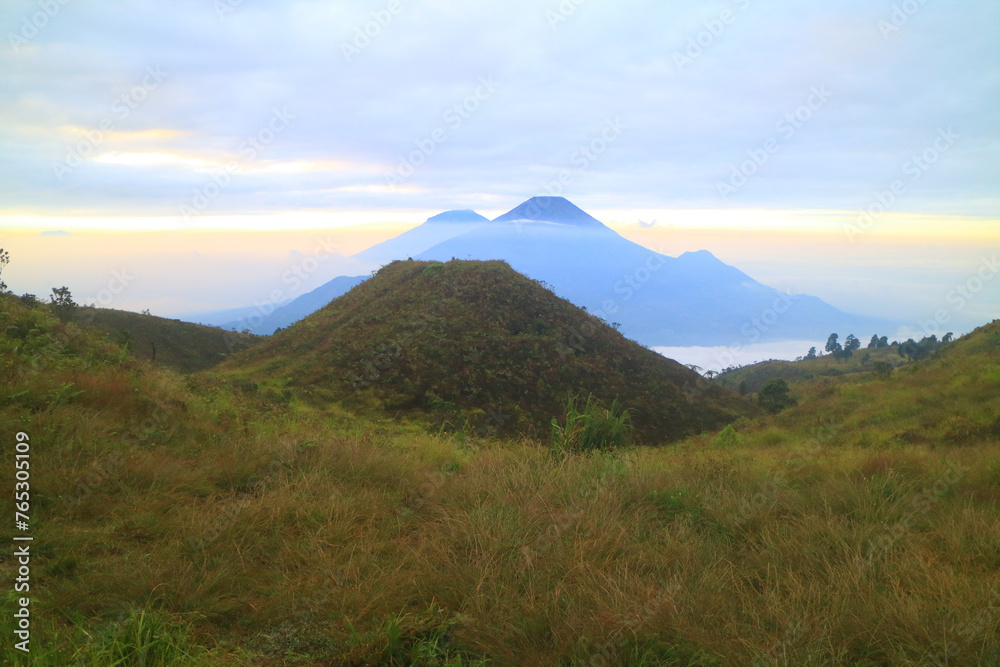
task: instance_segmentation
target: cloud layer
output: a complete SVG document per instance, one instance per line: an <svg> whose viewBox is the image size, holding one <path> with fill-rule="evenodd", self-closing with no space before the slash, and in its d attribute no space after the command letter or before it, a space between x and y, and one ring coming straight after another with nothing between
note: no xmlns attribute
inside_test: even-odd
<svg viewBox="0 0 1000 667"><path fill-rule="evenodd" d="M253 3L247 0L107 1L15 0L0 7L0 209L26 214L176 215L194 226L203 215L302 210L442 210L448 208L502 209L534 194L564 194L586 208L797 208L1000 215L1000 130L995 117L1000 101L1000 5L992 1L815 3L747 0L688 4L589 0L406 1Z"/></svg>

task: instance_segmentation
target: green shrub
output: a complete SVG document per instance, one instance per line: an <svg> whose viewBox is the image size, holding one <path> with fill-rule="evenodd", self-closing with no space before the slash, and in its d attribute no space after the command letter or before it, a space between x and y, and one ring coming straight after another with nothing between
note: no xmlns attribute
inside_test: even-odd
<svg viewBox="0 0 1000 667"><path fill-rule="evenodd" d="M609 409L604 409L591 395L581 411L577 410L575 399L570 397L561 425L557 419L552 420L551 441L554 451L580 452L607 451L629 446L632 442L632 428L629 412L615 398Z"/></svg>

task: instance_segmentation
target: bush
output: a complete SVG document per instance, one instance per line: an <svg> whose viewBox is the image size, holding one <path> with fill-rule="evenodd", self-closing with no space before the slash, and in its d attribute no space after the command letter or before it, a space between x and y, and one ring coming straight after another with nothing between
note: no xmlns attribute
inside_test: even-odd
<svg viewBox="0 0 1000 667"><path fill-rule="evenodd" d="M592 396L587 399L582 412L576 410L575 398L569 398L561 425L557 419L552 420L551 439L553 450L575 452L608 451L632 445L632 427L629 413L615 398L609 409L604 409Z"/></svg>
<svg viewBox="0 0 1000 667"><path fill-rule="evenodd" d="M775 379L768 382L758 393L758 402L760 406L772 414L776 413L785 408L795 404L796 400L789 395L789 386L784 379Z"/></svg>
<svg viewBox="0 0 1000 667"><path fill-rule="evenodd" d="M883 361L879 361L874 363L872 372L875 378L885 380L889 379L893 371L893 367L890 363Z"/></svg>

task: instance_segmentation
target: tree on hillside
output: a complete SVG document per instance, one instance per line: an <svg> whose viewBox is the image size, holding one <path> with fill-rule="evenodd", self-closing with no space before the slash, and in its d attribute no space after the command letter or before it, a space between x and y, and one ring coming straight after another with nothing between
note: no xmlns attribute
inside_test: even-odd
<svg viewBox="0 0 1000 667"><path fill-rule="evenodd" d="M849 334L845 341L844 350L847 354L847 356L851 356L855 350L859 349L861 345L861 341L853 334Z"/></svg>
<svg viewBox="0 0 1000 667"><path fill-rule="evenodd" d="M77 303L73 300L69 289L65 286L58 288L52 288L52 294L50 298L50 302L56 314L62 322L67 322L71 317L77 307Z"/></svg>
<svg viewBox="0 0 1000 667"><path fill-rule="evenodd" d="M889 342L887 336L881 336L883 337L879 338L877 347L880 348L884 348L889 347Z"/></svg>
<svg viewBox="0 0 1000 667"><path fill-rule="evenodd" d="M758 404L770 413L776 413L785 408L795 404L796 400L790 396L788 383L783 379L772 379L758 393Z"/></svg>
<svg viewBox="0 0 1000 667"><path fill-rule="evenodd" d="M833 332L829 337L825 347L826 351L832 354L838 352L842 349L838 341L839 335Z"/></svg>
<svg viewBox="0 0 1000 667"><path fill-rule="evenodd" d="M0 274L2 274L3 269L9 262L9 253L2 248L0 248ZM7 287L5 283L0 278L0 294L6 293Z"/></svg>
<svg viewBox="0 0 1000 667"><path fill-rule="evenodd" d="M911 338L910 338L898 347L897 354L902 357L904 356L911 360L917 360L927 355L927 350Z"/></svg>
<svg viewBox="0 0 1000 667"><path fill-rule="evenodd" d="M879 343L879 338L877 334L874 334L871 338L869 344L867 345L867 349L873 349L878 347Z"/></svg>
<svg viewBox="0 0 1000 667"><path fill-rule="evenodd" d="M941 340L942 345L943 344L948 344L952 342L953 342L954 336L953 332L947 332Z"/></svg>
<svg viewBox="0 0 1000 667"><path fill-rule="evenodd" d="M817 351L815 346L814 346L809 349L809 350L805 358L810 359L818 358L817 357Z"/></svg>

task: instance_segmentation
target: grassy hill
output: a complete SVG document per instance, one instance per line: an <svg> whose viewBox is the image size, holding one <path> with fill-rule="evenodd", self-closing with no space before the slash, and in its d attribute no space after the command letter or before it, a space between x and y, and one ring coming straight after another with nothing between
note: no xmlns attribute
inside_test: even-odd
<svg viewBox="0 0 1000 667"><path fill-rule="evenodd" d="M661 443L720 426L756 408L733 392L707 382L692 371L621 336L617 331L499 261L395 262L321 310L256 347L234 356L219 368L220 374L266 385L274 391L288 391L318 407L335 404L369 414L403 414L458 428L547 436L552 418L562 416L569 396L593 396L609 406L615 398L630 410L637 434L648 443Z"/></svg>
<svg viewBox="0 0 1000 667"><path fill-rule="evenodd" d="M259 341L260 337L156 316L104 308L82 307L75 313L75 320L78 324L92 326L104 332L112 341L121 342L128 341L129 350L140 359L153 360L157 363L182 373L191 373L211 368L234 353L252 346Z"/></svg>
<svg viewBox="0 0 1000 667"><path fill-rule="evenodd" d="M695 435L673 446L590 455L552 456L545 441L442 435L337 411L316 411L304 402L246 388L246 380L209 374L183 376L130 356L97 332L60 323L45 309L0 296L0 436L10 452L17 431L30 436L31 661L12 647L16 595L8 584L0 613L0 660L13 665L441 665L1000 665L1000 436L995 434L1000 388L1000 323L983 327L933 358L896 371L885 382L859 374L792 382L799 404L776 415L742 419L718 433ZM8 520L0 530L3 577L15 580L14 525ZM13 465L0 491L14 497Z"/></svg>
<svg viewBox="0 0 1000 667"><path fill-rule="evenodd" d="M783 379L789 382L825 377L833 377L855 373L871 373L876 362L887 363L897 368L909 362L906 358L899 356L897 345L883 348L858 350L850 358L837 358L832 355L826 355L792 361L780 360L768 360L728 370L717 376L715 380L730 388L738 389L742 384L748 393L755 393L772 379Z"/></svg>

